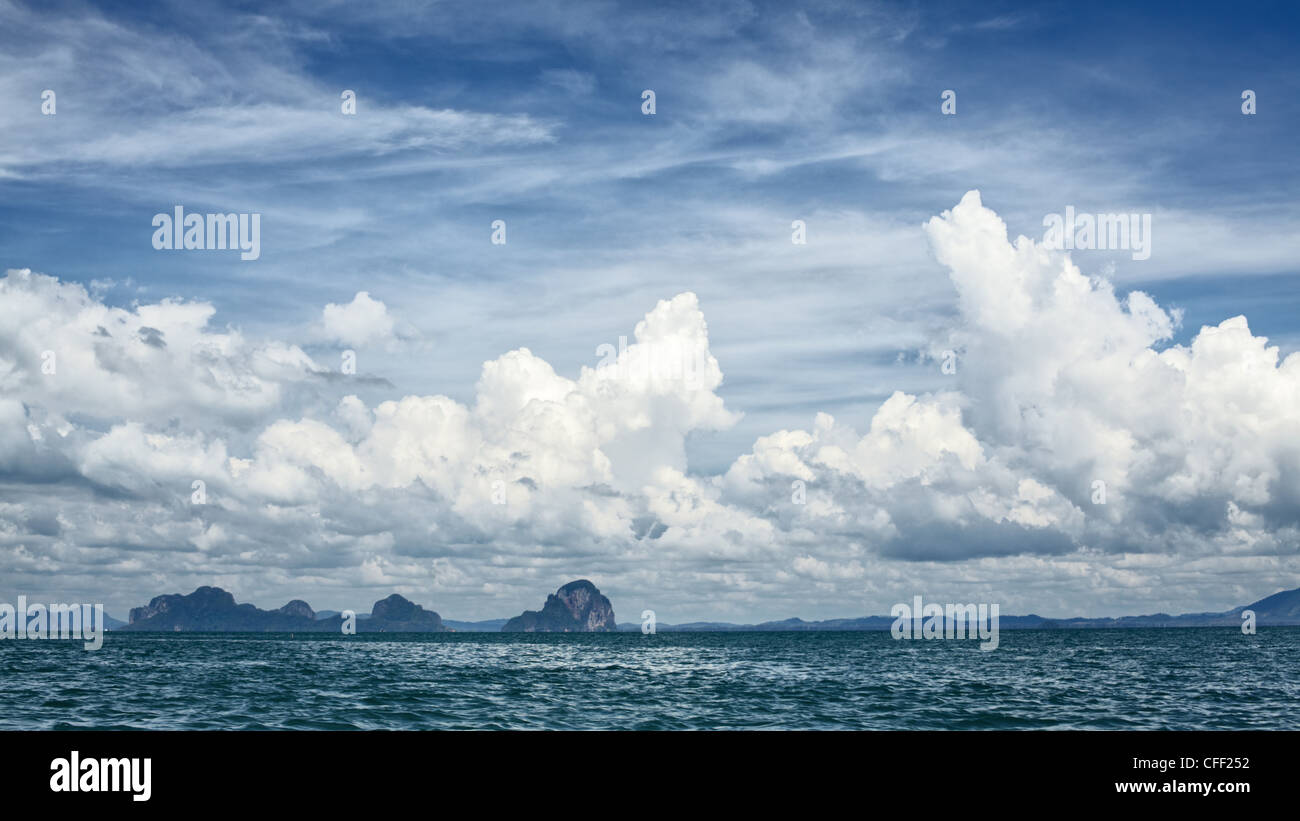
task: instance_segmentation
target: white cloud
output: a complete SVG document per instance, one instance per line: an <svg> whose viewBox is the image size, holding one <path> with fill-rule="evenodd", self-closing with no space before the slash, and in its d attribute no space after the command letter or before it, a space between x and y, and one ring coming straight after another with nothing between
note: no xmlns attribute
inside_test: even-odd
<svg viewBox="0 0 1300 821"><path fill-rule="evenodd" d="M310 379L319 369L299 347L275 341L251 342L237 329L216 330L208 325L216 309L211 304L168 299L127 309L110 307L79 286L25 270L10 270L0 282L0 389L43 415L37 423L54 424L73 413L101 419L164 423L171 418L183 418L188 426L218 420L230 422L260 420L279 406L292 386Z"/></svg>
<svg viewBox="0 0 1300 821"><path fill-rule="evenodd" d="M395 320L388 312L387 307L383 302L372 298L367 291L358 291L350 303L344 304L329 303L323 309L320 323L321 331L325 338L345 345L360 347L375 344L390 343L394 341Z"/></svg>
<svg viewBox="0 0 1300 821"><path fill-rule="evenodd" d="M1300 512L1300 393L1300 353L1279 362L1278 349L1251 334L1243 316L1201 330L1189 346L1157 347L1172 336L1177 319L1140 291L1119 299L1107 282L1085 277L1066 254L1050 251L1023 237L1008 242L1005 224L970 191L957 207L926 224L936 256L949 270L958 294L961 320L944 344L961 352L953 391L919 398L897 393L882 406L861 439L823 415L813 432L787 432L765 439L731 468L726 479L738 496L752 500L764 480L777 487L790 476L832 486L838 509L856 509L862 533L886 514L899 552L957 557L1025 551L1057 554L1068 547L1213 552L1222 533L1247 521L1274 529L1294 551ZM1107 505L1093 504L1094 480L1106 483ZM821 524L807 514L794 522L816 533Z"/></svg>
<svg viewBox="0 0 1300 821"><path fill-rule="evenodd" d="M10 47L0 54L0 92L11 99L27 98L34 87L58 92L59 128L43 128L37 106L9 106L0 111L0 127L17 136L0 149L0 167L19 176L57 173L60 165L149 168L153 170L235 162L265 165L310 159L314 163L342 157L380 156L402 151L482 150L552 142L553 125L524 114L489 113L388 102L360 87L355 116L341 114L341 87L327 86L304 74L294 46L325 36L309 29L296 31L265 16L240 17L233 26L215 25L205 38L159 38L153 27L133 27L87 9L71 15L43 13L4 3L0 15ZM58 45L23 53L33 42Z"/></svg>
<svg viewBox="0 0 1300 821"><path fill-rule="evenodd" d="M140 597L193 580L227 579L253 591L345 590L360 586L423 590L480 608L568 576L599 575L610 590L725 614L896 596L900 589L997 590L1022 575L1060 605L1200 591L1217 572L1289 573L1300 538L1300 353L1284 359L1239 316L1200 330L1187 346L1168 344L1180 319L1138 291L1121 298L1107 282L1085 276L1068 256L1007 235L1003 222L972 192L926 227L936 258L949 269L960 312L940 347L959 352L957 371L946 391L890 395L859 433L848 422L818 413L810 430L784 430L763 437L718 476L693 473L687 459L686 440L732 427L739 417L722 399L723 377L697 296L685 292L655 305L633 331L631 343L569 379L526 347L485 362L471 402L440 395L408 395L367 404L350 387L329 405L304 388L319 371L298 347L211 329L212 305L174 301L111 309L76 286L20 270L0 281L0 387L22 401L0 400L0 474L29 479L0 511L3 572L24 580L49 571L71 579L93 571L135 586ZM360 345L393 338L394 322L383 303L360 291L349 304L326 306L320 324L339 342ZM63 471L56 493L38 489L40 472ZM45 349L59 351L55 379L39 371ZM189 504L191 480L206 481L208 504ZM1107 483L1106 505L1091 503L1096 479ZM791 495L794 480L806 483L803 505Z"/></svg>

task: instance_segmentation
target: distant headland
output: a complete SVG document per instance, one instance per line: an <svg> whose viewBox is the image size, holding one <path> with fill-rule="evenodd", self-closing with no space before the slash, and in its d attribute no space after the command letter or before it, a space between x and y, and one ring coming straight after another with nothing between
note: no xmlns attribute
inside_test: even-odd
<svg viewBox="0 0 1300 821"><path fill-rule="evenodd" d="M348 617L337 611L315 612L307 602L296 599L275 610L262 610L249 603L238 604L231 593L216 587L204 586L187 595L175 594L157 596L145 606L131 609L128 623L117 629L139 632L342 632ZM547 598L541 611L526 611L513 619L474 623L456 622L449 626L444 623L439 613L425 609L398 594L393 594L374 603L369 614L357 614L351 623L357 633L400 632L456 632L459 628L482 632L488 624L503 632L612 632L617 629L612 606L591 581L583 579L567 583Z"/></svg>
<svg viewBox="0 0 1300 821"><path fill-rule="evenodd" d="M275 610L262 610L249 603L237 604L232 594L219 588L204 586L187 595L172 594L155 597L148 605L131 609L128 624L121 629L129 631L208 632L341 632L346 618L340 613L316 614L306 601L294 600ZM356 632L444 632L448 630L438 613L429 611L397 594L375 602L367 617L355 619Z"/></svg>
<svg viewBox="0 0 1300 821"><path fill-rule="evenodd" d="M395 593L374 603L369 613L356 614L354 624L357 633L508 632L562 632L567 633L641 631L640 623L616 623L612 604L591 581L583 579L567 583L547 597L540 611L525 611L515 618L478 621L444 621L440 615ZM262 610L249 603L238 604L231 593L216 587L204 586L187 595L175 594L157 596L144 606L131 609L128 624L109 622L110 629L140 632L341 632L346 616L336 611L315 612L306 601L294 600L275 610ZM1244 611L1252 611L1259 626L1300 625L1300 589L1283 591L1228 611L1171 615L1162 613L1112 618L1047 618L1035 615L1001 617L1001 629L1089 629L1226 626L1241 626ZM798 618L754 624L736 624L723 622L657 623L658 632L888 631L895 620L892 616L867 616L809 622Z"/></svg>

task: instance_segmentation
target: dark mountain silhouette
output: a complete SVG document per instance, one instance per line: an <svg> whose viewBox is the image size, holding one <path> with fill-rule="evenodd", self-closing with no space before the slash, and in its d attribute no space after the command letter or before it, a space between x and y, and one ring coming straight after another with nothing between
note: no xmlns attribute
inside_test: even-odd
<svg viewBox="0 0 1300 821"><path fill-rule="evenodd" d="M393 594L388 597L375 603L372 608L370 618L362 622L358 620L358 632L445 632L446 630L438 613L426 610L397 594Z"/></svg>
<svg viewBox="0 0 1300 821"><path fill-rule="evenodd" d="M554 594L549 595L541 611L526 611L521 615L511 619L501 628L503 632L611 632L617 630L612 605L589 580L577 580L564 585Z"/></svg>
<svg viewBox="0 0 1300 821"><path fill-rule="evenodd" d="M343 618L338 613L321 619L305 601L295 600L276 610L262 610L249 603L237 604L232 594L219 588L204 586L187 595L174 594L155 597L147 606L131 609L129 624L121 629L130 631L209 632L342 632ZM375 603L369 618L357 617L356 632L446 632L438 613L426 610L396 594Z"/></svg>
<svg viewBox="0 0 1300 821"><path fill-rule="evenodd" d="M374 603L371 614L357 614L355 627L358 633L389 632L501 631L506 632L578 632L641 631L640 623L615 624L612 605L589 580L572 581L548 597L541 611L527 611L512 619L444 623L439 615L395 594ZM173 594L155 597L145 606L131 609L128 624L106 617L109 630L186 632L341 632L343 617L336 611L315 612L306 601L294 600L275 610L262 610L251 604L237 604L232 594L219 588L204 586L187 595ZM1282 591L1229 611L1172 615L1162 613L1111 618L1048 618L1036 615L1000 615L999 629L1088 629L1221 626L1240 627L1244 610L1254 611L1257 627L1300 625L1300 589ZM661 632L800 631L866 631L889 630L895 619L889 616L870 616L807 622L798 618L752 624L735 624L722 622L660 623L655 627Z"/></svg>
<svg viewBox="0 0 1300 821"><path fill-rule="evenodd" d="M275 611L285 615L300 617L313 620L316 618L316 614L308 604L301 600L294 600Z"/></svg>
<svg viewBox="0 0 1300 821"><path fill-rule="evenodd" d="M1228 612L1239 617L1240 612L1244 609L1254 610L1258 620L1267 617L1270 623L1287 623L1300 624L1300 589L1279 592L1244 607Z"/></svg>

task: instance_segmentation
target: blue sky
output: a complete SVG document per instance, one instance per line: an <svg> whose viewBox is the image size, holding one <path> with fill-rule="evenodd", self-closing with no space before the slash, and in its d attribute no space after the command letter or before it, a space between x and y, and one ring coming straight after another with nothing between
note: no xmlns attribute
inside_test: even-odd
<svg viewBox="0 0 1300 821"><path fill-rule="evenodd" d="M1201 328L1240 314L1285 357L1300 349L1295 140L1300 83L1295 67L1296 14L1287 3L1213 4L811 3L480 5L401 3L377 9L355 4L11 4L0 2L0 246L4 269L27 269L87 288L96 304L129 310L169 298L211 305L208 327L297 346L316 363L335 363L347 342L319 332L323 305L349 305L360 290L382 302L394 328L387 340L358 348L363 380L326 382L262 414L196 421L181 407L146 424L219 438L242 458L274 418L322 418L349 393L369 406L410 395L443 395L472 406L483 364L524 346L568 380L597 364L596 346L618 341L661 300L692 291L708 324L708 348L725 376L714 392L739 419L684 435L687 476L720 477L764 435L809 428L820 411L862 433L895 390L922 397L951 387L934 360L963 316L957 292L921 226L974 189L1015 235L1041 239L1043 215L1066 210L1152 214L1154 251L1146 261L1106 250L1074 254L1082 274L1145 293L1182 321L1154 349L1190 344ZM1226 584L1212 576L1103 592L1061 583L1039 595L1030 581L988 592L1042 611L1105 612L1167 595L1169 608L1227 606L1297 580L1292 541L1270 554L1292 558ZM731 617L834 615L892 603L893 590L863 591L852 582L774 598L718 577L751 571L729 567L672 606L685 617L711 617L709 584L734 584ZM155 251L150 219L180 203L193 212L260 212L263 254L251 263L227 253ZM562 582L588 572L572 560L531 566L481 616L502 615ZM189 566L127 587L136 598L215 573L238 583L242 569ZM611 558L606 585L628 597L670 596ZM471 615L488 576L465 569L443 615ZM134 417L69 411L73 423L101 433ZM347 583L348 554L316 599L324 607ZM292 586L292 576L251 593L272 600ZM41 91L57 91L57 115L41 115ZM794 219L807 221L808 245L789 242ZM342 90L356 90L357 115L340 114ZM866 538L840 564L880 553ZM940 114L942 90L957 91L957 114ZM491 222L507 221L507 244L489 243ZM1242 89L1257 93L1258 114L1241 114ZM41 403L16 380L5 386L30 407ZM656 114L641 114L641 90L656 91ZM429 552L454 564L464 553L450 546ZM1075 549L1110 549L1072 536ZM405 589L432 594L404 576Z"/></svg>

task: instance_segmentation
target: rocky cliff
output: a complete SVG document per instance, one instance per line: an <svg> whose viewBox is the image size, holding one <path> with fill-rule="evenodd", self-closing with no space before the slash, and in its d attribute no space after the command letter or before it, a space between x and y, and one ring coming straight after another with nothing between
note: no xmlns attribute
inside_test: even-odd
<svg viewBox="0 0 1300 821"><path fill-rule="evenodd" d="M295 612L292 602L279 610L265 611L250 604L237 604L232 594L220 588L204 586L187 595L175 594L156 596L144 607L131 608L127 630L197 631L204 632L244 631L288 631L313 629L313 621Z"/></svg>
<svg viewBox="0 0 1300 821"><path fill-rule="evenodd" d="M502 632L611 632L616 630L615 618L611 602L589 580L577 580L562 586L555 594L549 595L541 611L526 611L521 615L511 619L502 627Z"/></svg>
<svg viewBox="0 0 1300 821"><path fill-rule="evenodd" d="M393 594L385 599L378 601L373 605L370 619L358 622L358 632L445 632L446 628L437 612L429 611L397 594Z"/></svg>
<svg viewBox="0 0 1300 821"><path fill-rule="evenodd" d="M154 597L147 606L130 609L129 625L122 629L135 631L200 632L341 632L343 620L339 614L319 619L308 603L297 599L275 610L262 610L251 604L237 604L230 592L214 587L201 587L187 595L173 594ZM356 632L446 632L438 612L426 610L396 593L375 603L370 618L356 620Z"/></svg>

